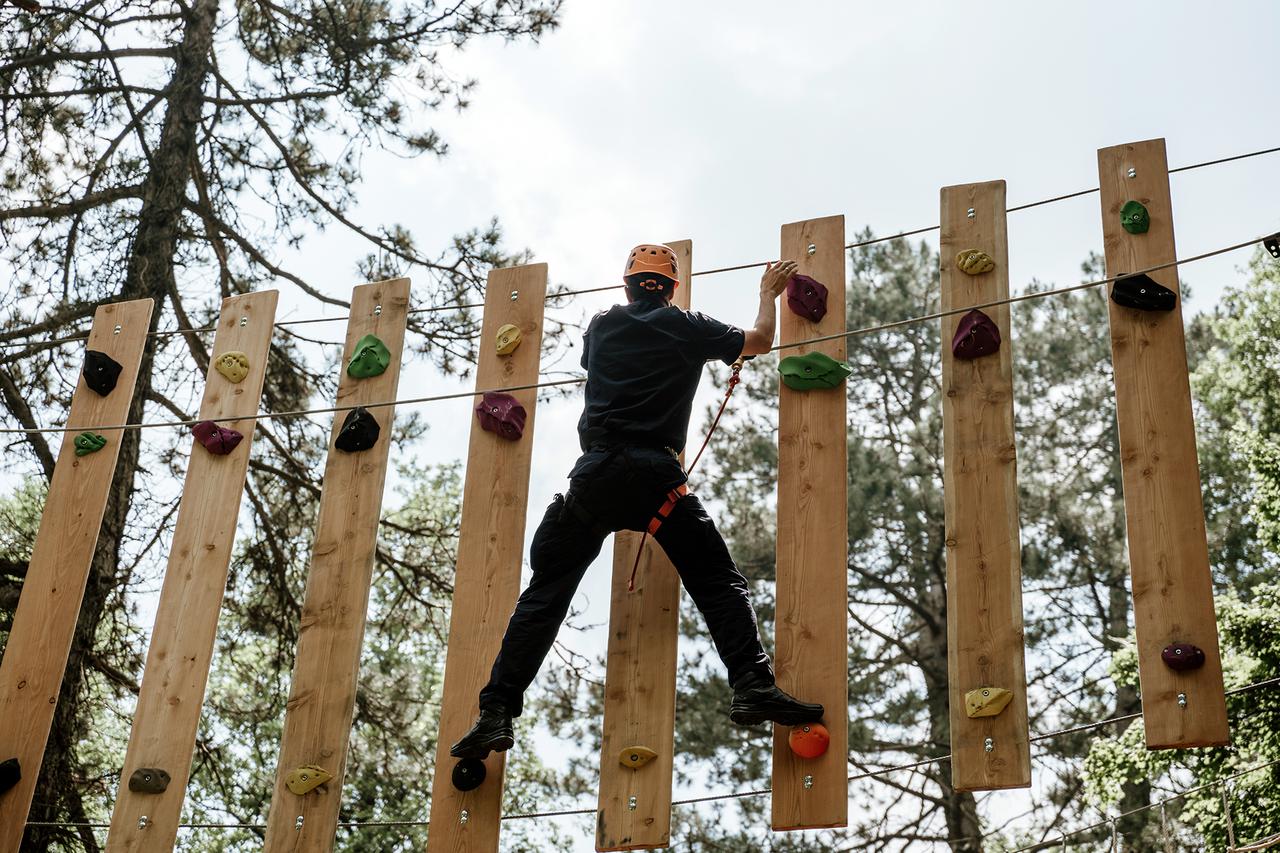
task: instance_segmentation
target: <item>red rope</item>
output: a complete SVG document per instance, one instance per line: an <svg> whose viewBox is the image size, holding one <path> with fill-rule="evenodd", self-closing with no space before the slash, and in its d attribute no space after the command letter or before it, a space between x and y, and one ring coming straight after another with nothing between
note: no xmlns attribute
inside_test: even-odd
<svg viewBox="0 0 1280 853"><path fill-rule="evenodd" d="M700 459L717 427L735 388L740 383L740 374L743 364L743 359L739 358L731 367L731 374L726 391L716 415L697 453L685 472L688 479ZM662 518L656 517L650 522L649 527L642 534L629 580L628 591L634 592L636 575L646 539L650 532L656 533L662 522ZM668 499L674 503L674 499L670 495Z"/></svg>

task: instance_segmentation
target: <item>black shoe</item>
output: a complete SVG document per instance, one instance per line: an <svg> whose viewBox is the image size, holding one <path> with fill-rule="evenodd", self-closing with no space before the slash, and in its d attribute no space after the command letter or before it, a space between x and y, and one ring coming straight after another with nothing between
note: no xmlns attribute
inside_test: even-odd
<svg viewBox="0 0 1280 853"><path fill-rule="evenodd" d="M450 754L456 758L470 758L485 759L491 751L504 752L510 749L514 743L514 736L512 718L505 708L499 707L481 709L477 722L460 740L451 747Z"/></svg>
<svg viewBox="0 0 1280 853"><path fill-rule="evenodd" d="M790 726L819 721L825 712L821 704L801 702L780 689L771 681L757 674L750 674L742 678L735 689L729 717L736 724L742 726L753 726L767 721Z"/></svg>

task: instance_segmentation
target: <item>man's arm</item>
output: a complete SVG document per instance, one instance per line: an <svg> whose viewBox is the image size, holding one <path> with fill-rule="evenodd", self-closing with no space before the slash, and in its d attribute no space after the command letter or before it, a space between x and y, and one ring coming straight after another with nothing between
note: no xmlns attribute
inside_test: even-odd
<svg viewBox="0 0 1280 853"><path fill-rule="evenodd" d="M751 356L765 354L771 349L775 333L776 319L776 301L778 296L784 289L797 268L797 263L793 261L779 261L766 264L766 269L761 279L759 310L753 328L745 330L745 337L742 356Z"/></svg>

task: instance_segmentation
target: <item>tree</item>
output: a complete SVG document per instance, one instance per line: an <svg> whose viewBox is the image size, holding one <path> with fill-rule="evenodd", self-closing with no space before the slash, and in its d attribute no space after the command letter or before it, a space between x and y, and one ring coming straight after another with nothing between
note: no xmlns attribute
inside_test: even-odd
<svg viewBox="0 0 1280 853"><path fill-rule="evenodd" d="M385 277L413 268L430 280L410 324L419 349L445 370L465 369L478 327L472 311L448 307L475 301L488 267L520 258L503 250L496 222L461 234L439 252L423 251L402 225L362 225L353 214L364 152L385 149L402 155L445 154L446 144L424 121L436 108L465 105L475 81L454 79L446 63L451 53L475 37L538 38L556 25L560 0L481 0L441 6L429 0L335 0L262 2L86 0L27 13L2 9L0 78L2 183L8 198L0 212L8 311L0 330L0 396L7 422L32 428L59 412L79 358L44 337L79 332L99 301L155 298L152 329L199 327L216 316L217 299L268 283L285 285L313 306L346 304L285 266L276 247L296 250L312 232L337 227L365 241L372 253L357 265L362 277ZM178 469L188 440L172 433L123 432L116 478L96 550L38 789L33 820L86 819L86 800L113 786L112 774L83 748L106 695L117 701L134 691L141 662L129 595L147 566L156 562L177 503L160 481ZM244 609L272 644L265 658L286 670L298 613L305 538L314 510L318 434L297 418L261 424L247 494L256 536L246 553L262 595L241 601L233 587L227 606ZM128 420L137 422L158 409L189 418L209 359L208 343L197 334L149 337ZM273 344L263 405L268 409L298 408L333 391L333 352L319 369L306 358L307 338L284 331ZM49 478L55 454L42 434L29 434L21 459L9 459L8 470ZM20 554L5 553L0 603L12 602L21 584ZM31 829L26 842L33 849L72 841L63 832ZM409 582L431 596L448 590L414 565ZM77 838L83 849L98 849L91 832Z"/></svg>

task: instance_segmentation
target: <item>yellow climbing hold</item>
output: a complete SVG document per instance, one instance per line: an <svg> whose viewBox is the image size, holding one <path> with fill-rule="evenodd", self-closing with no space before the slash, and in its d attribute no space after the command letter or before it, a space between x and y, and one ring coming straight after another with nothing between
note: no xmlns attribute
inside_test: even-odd
<svg viewBox="0 0 1280 853"><path fill-rule="evenodd" d="M977 249L968 249L957 254L956 259L957 266L965 273L971 275L978 275L994 269L996 262L986 253Z"/></svg>
<svg viewBox="0 0 1280 853"><path fill-rule="evenodd" d="M518 327L512 324L505 324L499 328L496 339L497 351L497 355L509 355L517 349L522 340L522 332Z"/></svg>
<svg viewBox="0 0 1280 853"><path fill-rule="evenodd" d="M637 769L645 765L657 757L657 753L649 748L642 746L631 746L623 749L619 754L619 761L622 766Z"/></svg>
<svg viewBox="0 0 1280 853"><path fill-rule="evenodd" d="M965 692L965 704L967 716L972 718L996 716L1009 704L1013 697L1012 692L1006 689L997 687L985 687Z"/></svg>
<svg viewBox="0 0 1280 853"><path fill-rule="evenodd" d="M332 774L317 765L304 765L289 772L286 777L286 784L290 791L299 796L304 795L317 787L333 778Z"/></svg>
<svg viewBox="0 0 1280 853"><path fill-rule="evenodd" d="M249 373L249 360L245 352L235 351L229 351L217 357L215 364L215 369L232 383L240 383Z"/></svg>

